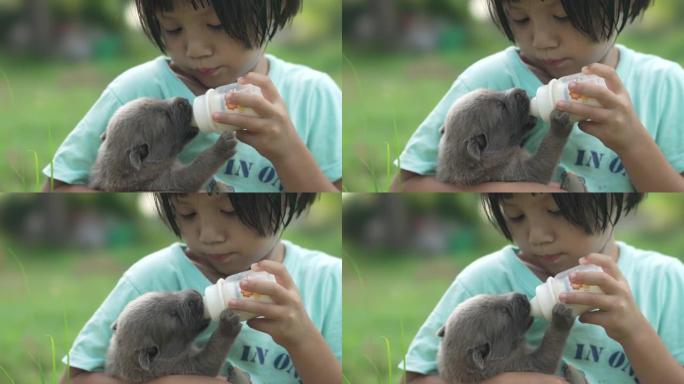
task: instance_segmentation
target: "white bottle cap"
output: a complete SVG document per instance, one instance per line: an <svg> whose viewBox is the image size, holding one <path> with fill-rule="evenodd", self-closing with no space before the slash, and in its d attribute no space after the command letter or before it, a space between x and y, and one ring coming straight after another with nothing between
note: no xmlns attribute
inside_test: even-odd
<svg viewBox="0 0 684 384"><path fill-rule="evenodd" d="M553 287L555 279L553 277L549 277L546 282L536 287L536 296L530 300L531 310L531 315L537 317L542 317L550 321L552 317L552 309L557 300L557 295Z"/></svg>
<svg viewBox="0 0 684 384"><path fill-rule="evenodd" d="M222 311L227 307L230 300L235 299L244 299L249 294L242 291L239 286L240 281L246 278L258 280L266 280L275 282L275 276L267 272L262 272L246 271L230 276L225 279L221 278L213 285L206 287L203 298L204 310L205 318L209 318L214 321L218 320ZM273 302L269 296L251 293L248 299L266 302ZM233 312L239 316L241 321L245 321L256 316L255 314L242 311L233 310Z"/></svg>
<svg viewBox="0 0 684 384"><path fill-rule="evenodd" d="M204 132L217 130L220 128L215 123L211 117L212 113L210 106L210 102L216 91L213 89L209 89L205 95L201 95L196 97L193 102L193 120L199 129Z"/></svg>

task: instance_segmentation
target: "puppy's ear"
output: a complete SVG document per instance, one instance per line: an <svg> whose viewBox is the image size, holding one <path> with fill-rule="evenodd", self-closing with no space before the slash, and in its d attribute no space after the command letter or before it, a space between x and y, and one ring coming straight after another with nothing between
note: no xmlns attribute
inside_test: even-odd
<svg viewBox="0 0 684 384"><path fill-rule="evenodd" d="M149 153L149 148L148 144L140 144L133 147L128 150L130 163L136 170L140 170L142 163Z"/></svg>
<svg viewBox="0 0 684 384"><path fill-rule="evenodd" d="M473 348L467 349L471 360L472 365L480 370L484 370L485 362L491 351L491 346L489 342L481 344Z"/></svg>
<svg viewBox="0 0 684 384"><path fill-rule="evenodd" d="M466 148L471 157L477 160L480 160L482 152L486 149L488 143L487 138L485 134L479 134L469 138L466 143Z"/></svg>
<svg viewBox="0 0 684 384"><path fill-rule="evenodd" d="M118 330L117 329L117 323L115 320L112 324L111 329L114 331Z"/></svg>
<svg viewBox="0 0 684 384"><path fill-rule="evenodd" d="M443 326L438 330L437 335L437 336L441 338L444 337L445 333L445 326Z"/></svg>
<svg viewBox="0 0 684 384"><path fill-rule="evenodd" d="M106 131L104 131L100 136L100 138L102 142L105 141L106 137Z"/></svg>
<svg viewBox="0 0 684 384"><path fill-rule="evenodd" d="M440 128L439 132L441 137L442 136L443 136L445 132L445 127L443 124Z"/></svg>
<svg viewBox="0 0 684 384"><path fill-rule="evenodd" d="M149 371L153 365L154 361L159 353L159 349L157 345L150 345L144 346L135 350L138 357L138 361L141 368L147 371Z"/></svg>

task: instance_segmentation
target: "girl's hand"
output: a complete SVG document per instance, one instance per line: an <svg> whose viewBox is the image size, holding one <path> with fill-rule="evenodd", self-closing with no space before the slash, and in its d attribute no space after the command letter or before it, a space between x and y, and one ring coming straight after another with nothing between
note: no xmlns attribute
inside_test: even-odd
<svg viewBox="0 0 684 384"><path fill-rule="evenodd" d="M274 303L267 303L251 300L231 300L228 307L232 309L241 310L263 316L263 318L256 318L246 321L251 328L270 334L274 341L288 350L297 347L310 340L312 334L319 334L317 330L305 311L297 288L283 264L270 260L263 260L252 265L252 271L265 271L273 274L276 279L276 283L260 280L243 280L240 286L244 289L256 293L267 295L272 299Z"/></svg>
<svg viewBox="0 0 684 384"><path fill-rule="evenodd" d="M648 137L648 132L640 121L633 108L629 94L615 71L612 67L599 63L595 63L583 68L581 73L588 74L595 74L605 79L607 88L595 84L583 83L572 83L568 86L570 91L595 99L600 103L601 107L596 107L575 102L559 101L556 105L557 109L579 116L584 120L579 123L579 128L583 131L598 138L605 145L620 155L638 143L643 141L644 136Z"/></svg>
<svg viewBox="0 0 684 384"><path fill-rule="evenodd" d="M642 329L650 326L638 308L632 296L630 288L614 260L609 256L597 253L592 253L579 260L580 264L593 264L601 267L604 272L575 272L570 275L571 283L594 285L600 287L603 293L584 292L576 291L559 294L559 301L568 304L580 304L600 309L598 311L586 312L579 317L580 322L598 325L604 328L609 337L623 345L631 336L640 334Z"/></svg>
<svg viewBox="0 0 684 384"><path fill-rule="evenodd" d="M297 157L298 150L306 149L289 118L286 105L275 86L267 75L251 72L237 80L239 84L253 84L260 88L263 96L235 93L226 94L226 102L239 105L253 109L258 116L245 116L240 114L220 113L214 113L213 118L216 122L234 125L243 129L236 131L236 137L241 141L255 148L260 154L268 159L274 164L285 162L289 155Z"/></svg>

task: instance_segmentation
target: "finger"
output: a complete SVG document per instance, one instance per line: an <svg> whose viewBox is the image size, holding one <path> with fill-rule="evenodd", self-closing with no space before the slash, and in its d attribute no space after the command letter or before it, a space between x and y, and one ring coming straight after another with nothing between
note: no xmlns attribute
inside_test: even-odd
<svg viewBox="0 0 684 384"><path fill-rule="evenodd" d="M568 85L569 90L573 93L578 94L586 98L592 98L598 101L601 106L608 109L616 108L620 106L620 101L616 95L608 88L593 83L573 82Z"/></svg>
<svg viewBox="0 0 684 384"><path fill-rule="evenodd" d="M592 264L600 266L604 272L611 276L618 281L623 281L625 280L618 267L616 263L611 256L599 253L591 253L579 259L579 264Z"/></svg>
<svg viewBox="0 0 684 384"><path fill-rule="evenodd" d="M571 291L569 292L565 292L559 295L559 300L565 304L578 304L587 306L591 308L597 308L608 312L614 308L613 304L614 300L612 296L601 293L578 291Z"/></svg>
<svg viewBox="0 0 684 384"><path fill-rule="evenodd" d="M236 105L243 107L251 108L258 115L264 117L268 117L273 115L277 112L275 106L263 97L258 95L235 92L226 93L225 99L226 105Z"/></svg>
<svg viewBox="0 0 684 384"><path fill-rule="evenodd" d="M266 280L246 278L240 282L240 288L246 291L269 296L275 302L282 302L287 296L287 290L276 282Z"/></svg>
<svg viewBox="0 0 684 384"><path fill-rule="evenodd" d="M284 307L280 305L272 303L263 302L255 300L243 299L231 299L228 304L228 309L242 311L272 319L278 319L282 317L284 312Z"/></svg>
<svg viewBox="0 0 684 384"><path fill-rule="evenodd" d="M596 122L604 122L610 118L610 111L602 107L597 107L577 102L558 101L556 104L556 109L578 116L582 120L590 119Z"/></svg>
<svg viewBox="0 0 684 384"><path fill-rule="evenodd" d="M266 123L263 119L259 117L243 115L243 114L219 112L215 112L211 115L213 120L218 123L231 125L257 133L261 132L265 129ZM238 132L236 132L236 138L241 139Z"/></svg>
<svg viewBox="0 0 684 384"><path fill-rule="evenodd" d="M573 284L598 286L605 294L617 294L621 292L621 288L619 283L615 278L604 272L573 272L570 276L570 280Z"/></svg>
<svg viewBox="0 0 684 384"><path fill-rule="evenodd" d="M599 325L603 324L605 319L606 313L602 313L601 311L588 311L579 316L578 320L583 323L590 324Z"/></svg>
<svg viewBox="0 0 684 384"><path fill-rule="evenodd" d="M280 100L280 94L271 80L268 75L262 74L255 72L250 72L243 77L238 78L238 83L243 84L252 84L258 86L261 90L263 96L270 102L274 103Z"/></svg>
<svg viewBox="0 0 684 384"><path fill-rule="evenodd" d="M605 79L606 84L610 90L616 93L623 93L625 90L624 86L615 69L607 65L599 63L594 63L589 65L582 69L582 73L595 74Z"/></svg>
<svg viewBox="0 0 684 384"><path fill-rule="evenodd" d="M270 260L262 260L258 262L251 265L251 269L254 271L265 271L270 273L274 275L278 283L286 289L297 288L293 281L291 277L284 264L276 261Z"/></svg>

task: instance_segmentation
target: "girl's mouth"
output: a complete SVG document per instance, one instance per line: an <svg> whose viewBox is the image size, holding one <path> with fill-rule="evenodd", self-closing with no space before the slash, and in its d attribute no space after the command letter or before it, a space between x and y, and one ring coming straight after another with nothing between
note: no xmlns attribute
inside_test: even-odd
<svg viewBox="0 0 684 384"><path fill-rule="evenodd" d="M552 67L559 67L564 64L567 60L567 59L562 58L564 59L548 60L542 60L542 62L545 66Z"/></svg>
<svg viewBox="0 0 684 384"><path fill-rule="evenodd" d="M198 68L197 71L198 72L202 75L207 76L212 76L216 74L218 72L219 68L220 67L215 67L217 68Z"/></svg>
<svg viewBox="0 0 684 384"><path fill-rule="evenodd" d="M219 254L207 254L206 257L215 262L221 263L225 262L232 257L236 253L232 252L231 253Z"/></svg>
<svg viewBox="0 0 684 384"><path fill-rule="evenodd" d="M562 253L556 253L558 254L540 255L538 256L540 260L541 260L546 263L554 263L559 261L563 255Z"/></svg>

